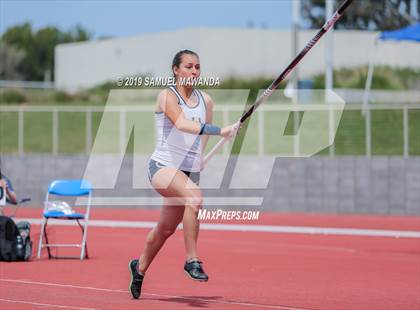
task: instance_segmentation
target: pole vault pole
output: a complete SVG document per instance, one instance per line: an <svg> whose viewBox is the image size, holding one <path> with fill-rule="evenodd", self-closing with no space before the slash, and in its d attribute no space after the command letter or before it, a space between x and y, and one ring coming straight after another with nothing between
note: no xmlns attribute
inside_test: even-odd
<svg viewBox="0 0 420 310"><path fill-rule="evenodd" d="M242 116L239 121L239 125L245 122L259 106L269 98L274 91L280 84L288 75L299 63L304 57L321 38L339 19L347 8L354 0L345 0L342 4L338 9L333 15L324 25L319 31L303 49L288 66L271 84L254 103ZM224 138L219 141L209 153L205 156L204 163L205 164L219 151L228 140L229 139Z"/></svg>

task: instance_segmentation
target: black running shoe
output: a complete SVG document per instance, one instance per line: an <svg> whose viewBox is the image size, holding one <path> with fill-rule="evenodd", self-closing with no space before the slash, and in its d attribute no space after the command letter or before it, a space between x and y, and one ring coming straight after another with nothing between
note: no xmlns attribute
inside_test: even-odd
<svg viewBox="0 0 420 310"><path fill-rule="evenodd" d="M140 297L141 291L141 287L143 282L144 276L138 273L138 265L139 261L136 259L134 259L129 262L129 269L131 277L131 280L129 286L129 290L132 295L134 299L138 299Z"/></svg>
<svg viewBox="0 0 420 310"><path fill-rule="evenodd" d="M204 271L201 265L203 263L200 261L193 261L191 262L186 262L184 266L184 270L189 277L193 280L207 282L208 280L208 276Z"/></svg>

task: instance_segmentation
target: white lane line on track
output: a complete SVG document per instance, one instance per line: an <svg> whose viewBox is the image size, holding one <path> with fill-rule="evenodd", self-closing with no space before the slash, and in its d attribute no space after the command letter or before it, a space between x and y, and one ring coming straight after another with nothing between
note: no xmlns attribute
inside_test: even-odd
<svg viewBox="0 0 420 310"><path fill-rule="evenodd" d="M150 293L142 293L142 295L146 295L155 297L159 297L179 299L211 303L228 304L245 306L250 307L268 308L286 310L312 310L308 308L300 308L277 305L273 305L252 303L244 302L229 300L211 300L203 298L197 298L181 296L173 295L160 294ZM82 286L66 284L53 283L43 282L38 282L26 280L4 279L0 279L0 281L4 282L8 282L24 284L49 286L70 288L109 292L129 294L127 290L119 289L115 289L99 288L87 286ZM79 309L89 309L87 308L76 308Z"/></svg>
<svg viewBox="0 0 420 310"><path fill-rule="evenodd" d="M202 223L199 228L203 230L224 231L259 232L298 234L323 235L338 235L359 236L382 237L407 238L420 238L420 231L408 231L390 230L368 229L342 228L309 227L270 225L257 225L235 224L218 224ZM158 222L144 221L123 221L101 220L89 220L89 226L96 227L129 228L153 228ZM68 222L60 220L50 220L48 225L59 225L70 226L77 225L74 221ZM22 220L27 221L35 225L41 225L43 220L34 218L16 218L15 221ZM178 228L182 228L181 224Z"/></svg>
<svg viewBox="0 0 420 310"><path fill-rule="evenodd" d="M85 310L99 310L94 308L79 307L64 305L49 304L43 303L32 302L19 300L4 299L0 298L0 303L1 301L5 302L14 303L27 304L35 306L45 307L58 308L70 309Z"/></svg>

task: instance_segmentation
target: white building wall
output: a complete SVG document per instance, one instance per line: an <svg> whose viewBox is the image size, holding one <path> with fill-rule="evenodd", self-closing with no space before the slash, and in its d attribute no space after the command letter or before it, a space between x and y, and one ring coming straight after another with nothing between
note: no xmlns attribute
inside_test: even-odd
<svg viewBox="0 0 420 310"><path fill-rule="evenodd" d="M233 29L195 28L171 32L142 35L136 37L111 39L98 41L64 44L57 46L55 52L55 80L57 88L71 90L89 87L121 77L139 74L155 76L164 76L171 75L170 66L174 54L181 49L191 49L200 55L203 76L213 76L222 78L232 76L247 78L263 76L268 77L275 77L288 65L294 56L291 52L291 31L278 31L266 29ZM373 54L374 43L378 33L363 31L334 31L334 67L350 67L368 64L370 57L375 57L376 64L384 64L396 67L407 67L420 68L420 44L405 42L380 42L377 51ZM299 74L304 77L325 71L324 40L320 41L303 60L299 66ZM300 32L300 48L303 48L316 32L312 29Z"/></svg>

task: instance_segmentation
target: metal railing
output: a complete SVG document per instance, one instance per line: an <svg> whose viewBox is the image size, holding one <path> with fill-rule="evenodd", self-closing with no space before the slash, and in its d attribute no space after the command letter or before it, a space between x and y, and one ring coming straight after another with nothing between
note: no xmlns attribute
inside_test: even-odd
<svg viewBox="0 0 420 310"><path fill-rule="evenodd" d="M93 127L92 114L104 112L104 106L0 106L0 122L1 120L1 113L18 113L18 132L17 136L18 140L18 154L21 155L25 154L25 119L24 114L29 112L46 113L52 113L52 139L51 143L52 147L51 153L54 155L59 155L59 113L84 113L86 127L84 141L85 139L85 153L89 154L91 150L93 141ZM404 157L408 157L410 148L409 141L409 110L415 110L420 111L420 103L412 104L377 104L369 105L365 112L365 156L370 157L372 154L372 111L387 110L401 111L403 116L402 118L403 152ZM265 148L266 144L265 137L265 117L266 113L283 111L284 112L301 111L305 110L322 111L328 110L330 114L329 121L329 129L334 128L334 110L340 108L334 105L320 105L316 104L304 105L271 105L267 104L260 107L257 113L256 119L258 123L257 128L257 154L261 156L265 154ZM119 113L119 123L120 151L124 147L127 113L132 112L154 112L154 106L149 105L145 106L128 106L106 107L106 111ZM215 112L221 112L223 127L235 121L230 115L231 112L243 112L244 107L239 105L220 105L215 107ZM344 111L362 111L362 104L347 104ZM334 144L329 149L329 156L335 156ZM228 145L224 149L225 155L228 151ZM297 152L298 144L295 143L295 152Z"/></svg>

